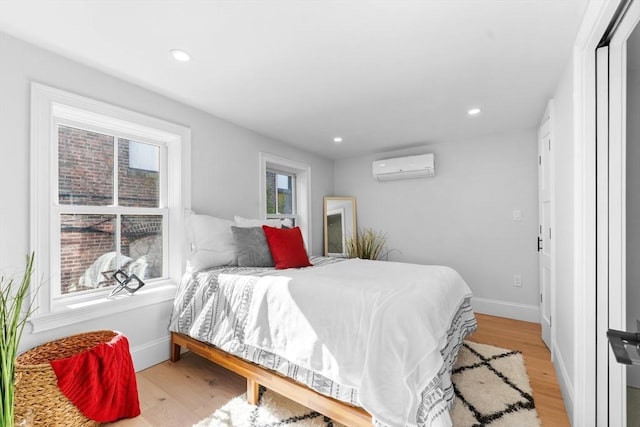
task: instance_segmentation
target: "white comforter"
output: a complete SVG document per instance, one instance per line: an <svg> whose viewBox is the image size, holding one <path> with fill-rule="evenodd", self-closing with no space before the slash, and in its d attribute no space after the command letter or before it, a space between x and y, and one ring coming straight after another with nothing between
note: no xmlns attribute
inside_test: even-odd
<svg viewBox="0 0 640 427"><path fill-rule="evenodd" d="M341 384L357 388L361 406L371 413L375 421L390 426L414 426L420 398L419 393L436 374L443 363L441 352L445 345L452 318L465 298L472 293L459 274L447 267L371 261L353 259L312 269L283 270L278 275L259 277L220 274L219 279L221 286L237 286L252 280L253 293L243 334L245 343L278 355ZM451 425L445 411L436 424Z"/></svg>

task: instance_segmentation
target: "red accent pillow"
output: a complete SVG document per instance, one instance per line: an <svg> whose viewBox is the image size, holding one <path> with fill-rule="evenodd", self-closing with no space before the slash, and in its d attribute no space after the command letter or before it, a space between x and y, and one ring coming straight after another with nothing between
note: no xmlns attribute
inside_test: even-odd
<svg viewBox="0 0 640 427"><path fill-rule="evenodd" d="M262 226L276 269L282 269L304 267L312 266L309 260L304 245L303 239L299 227L295 227L290 229L280 229L264 225Z"/></svg>

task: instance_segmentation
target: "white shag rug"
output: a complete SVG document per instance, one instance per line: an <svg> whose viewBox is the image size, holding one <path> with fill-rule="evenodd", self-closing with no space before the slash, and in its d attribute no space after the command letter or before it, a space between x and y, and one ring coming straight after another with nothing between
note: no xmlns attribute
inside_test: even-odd
<svg viewBox="0 0 640 427"><path fill-rule="evenodd" d="M452 375L456 397L456 404L450 413L455 427L475 426L508 427L514 426L525 427L539 427L540 423L535 407L522 353L487 345L466 341L460 351ZM244 394L235 398L206 418L197 423L193 427L272 427L283 426L306 427L344 427L324 416L275 393L261 388L260 402L257 406L249 405Z"/></svg>
<svg viewBox="0 0 640 427"><path fill-rule="evenodd" d="M540 423L535 407L523 355L519 352L482 344L466 341L458 356L452 375L456 397L456 401L451 413L454 426L529 427L539 427Z"/></svg>

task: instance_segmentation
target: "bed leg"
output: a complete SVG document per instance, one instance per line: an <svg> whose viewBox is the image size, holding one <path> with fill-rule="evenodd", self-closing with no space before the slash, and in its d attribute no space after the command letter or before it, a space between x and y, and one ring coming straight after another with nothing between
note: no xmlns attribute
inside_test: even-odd
<svg viewBox="0 0 640 427"><path fill-rule="evenodd" d="M247 379L247 402L252 405L257 405L259 400L259 383L253 380L249 379Z"/></svg>
<svg viewBox="0 0 640 427"><path fill-rule="evenodd" d="M171 344L170 359L172 362L176 362L180 360L181 352L181 347L179 344L175 344L172 340Z"/></svg>

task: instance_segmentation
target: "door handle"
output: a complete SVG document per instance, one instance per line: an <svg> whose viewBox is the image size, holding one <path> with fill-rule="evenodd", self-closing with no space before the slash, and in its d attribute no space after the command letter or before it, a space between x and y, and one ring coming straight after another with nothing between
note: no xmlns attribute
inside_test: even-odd
<svg viewBox="0 0 640 427"><path fill-rule="evenodd" d="M539 253L542 249L542 238L539 236L538 235L537 242L537 250Z"/></svg>
<svg viewBox="0 0 640 427"><path fill-rule="evenodd" d="M640 333L633 333L609 329L607 332L607 336L615 357L618 363L629 365L636 365L640 364L638 361L640 354L638 351L638 346L640 343ZM631 354L632 350L635 354Z"/></svg>

